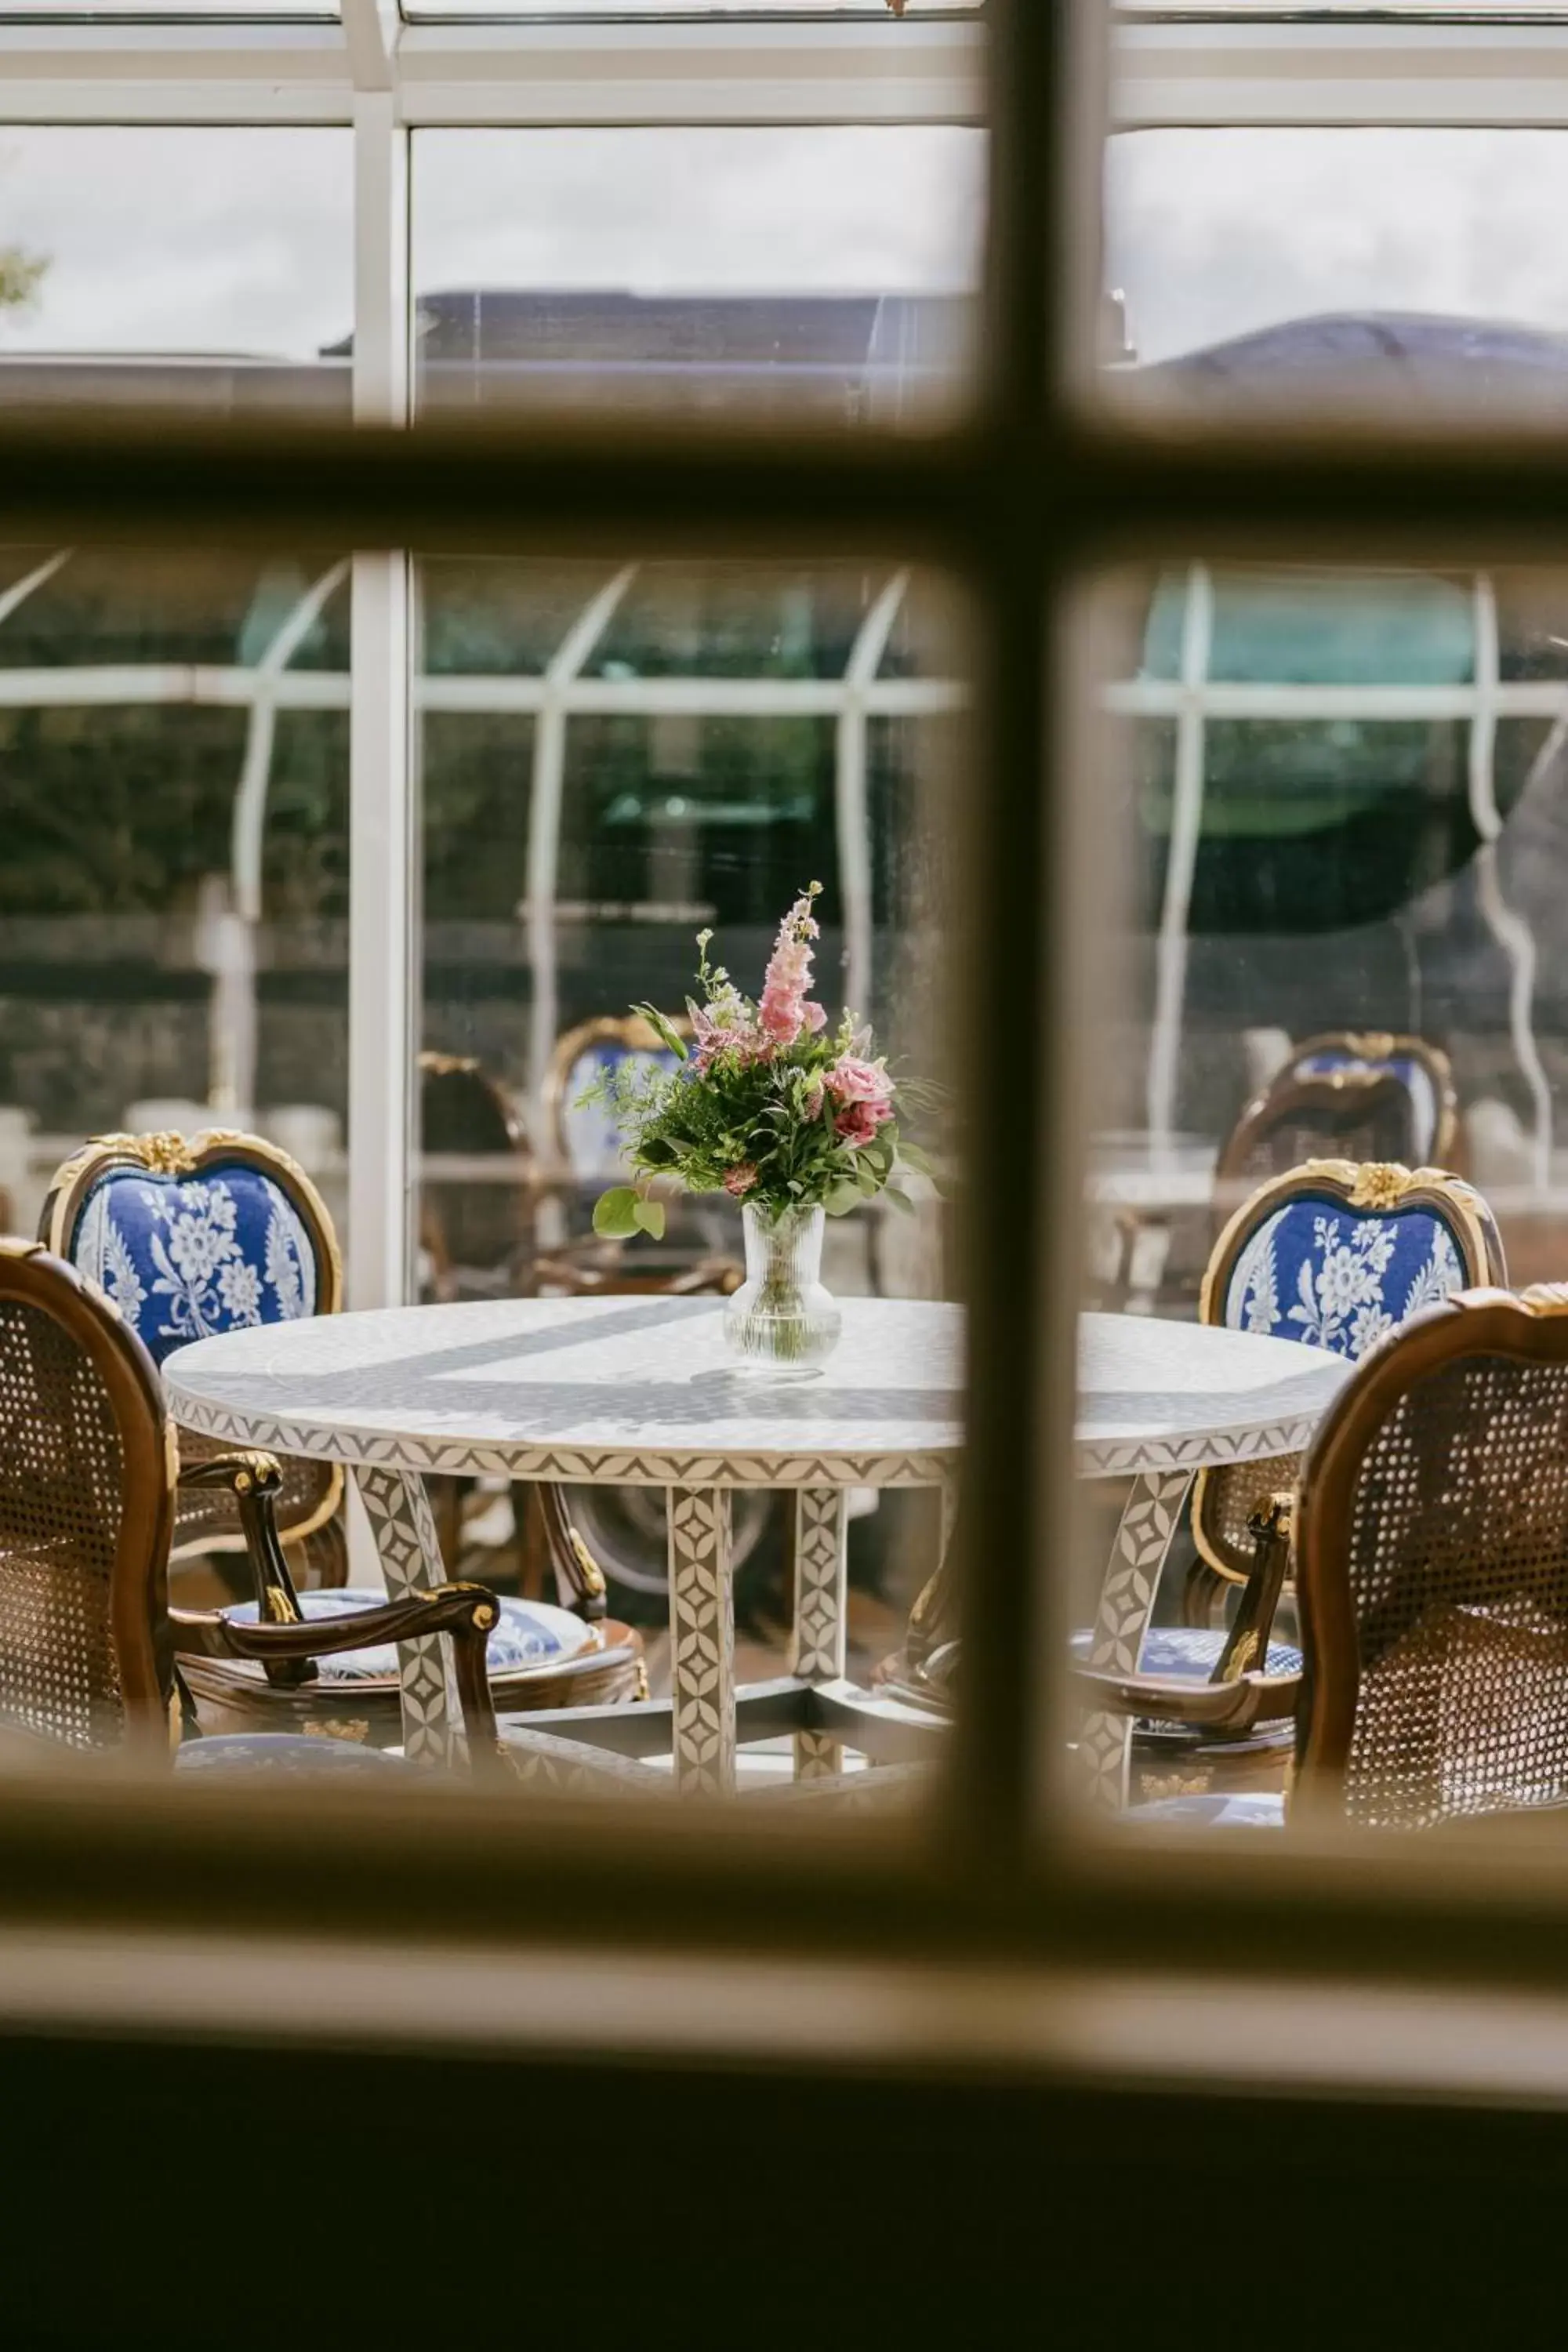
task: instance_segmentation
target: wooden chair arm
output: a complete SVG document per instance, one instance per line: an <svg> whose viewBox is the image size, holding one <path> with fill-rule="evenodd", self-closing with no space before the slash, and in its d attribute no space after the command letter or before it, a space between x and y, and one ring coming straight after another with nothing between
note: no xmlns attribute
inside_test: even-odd
<svg viewBox="0 0 1568 2352"><path fill-rule="evenodd" d="M590 1623L605 1619L607 1608L607 1588L604 1571L571 1519L567 1490L554 1482L542 1482L537 1488L537 1502L559 1603Z"/></svg>
<svg viewBox="0 0 1568 2352"><path fill-rule="evenodd" d="M183 1487L226 1486L235 1496L251 1569L259 1619L275 1627L299 1627L304 1619L276 1526L276 1502L283 1479L276 1456L262 1451L247 1449L181 1465L177 1483ZM297 1686L316 1677L309 1654L278 1653L264 1662L268 1680L284 1686Z"/></svg>
<svg viewBox="0 0 1568 2352"><path fill-rule="evenodd" d="M480 1584L451 1583L349 1615L289 1623L237 1622L215 1612L171 1610L169 1615L177 1650L216 1658L291 1663L431 1634L447 1633L452 1637L458 1690L472 1769L476 1777L502 1776L505 1772L486 1666L487 1642L500 1615L496 1597Z"/></svg>
<svg viewBox="0 0 1568 2352"><path fill-rule="evenodd" d="M1092 1711L1182 1723L1191 1728L1220 1730L1232 1735L1245 1734L1259 1722L1293 1718L1303 1682L1300 1675L1273 1675L1250 1671L1224 1683L1138 1675L1119 1675L1077 1667L1070 1670L1073 1696L1083 1706Z"/></svg>

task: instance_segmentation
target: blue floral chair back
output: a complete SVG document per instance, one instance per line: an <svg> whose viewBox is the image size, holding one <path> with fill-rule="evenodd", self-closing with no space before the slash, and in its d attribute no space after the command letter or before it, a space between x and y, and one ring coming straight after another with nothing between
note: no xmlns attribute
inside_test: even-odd
<svg viewBox="0 0 1568 2352"><path fill-rule="evenodd" d="M1212 1255L1201 1295L1201 1320L1320 1348L1353 1360L1419 1310L1467 1288L1507 1283L1501 1239L1485 1200L1462 1180L1438 1169L1322 1160L1308 1162L1263 1186L1231 1217ZM1230 1580L1245 1580L1254 1555L1247 1522L1261 1493L1294 1485L1299 1464L1293 1459L1201 1474L1194 1503L1194 1536L1203 1559Z"/></svg>
<svg viewBox="0 0 1568 2352"><path fill-rule="evenodd" d="M1458 1127L1457 1100L1447 1055L1416 1035L1346 1032L1325 1033L1304 1040L1296 1046L1282 1076L1300 1080L1320 1077L1389 1076L1396 1079L1409 1097L1412 1146L1417 1159L1443 1163L1454 1150Z"/></svg>
<svg viewBox="0 0 1568 2352"><path fill-rule="evenodd" d="M330 1216L309 1178L289 1157L259 1137L215 1129L187 1139L173 1132L96 1137L57 1171L42 1213L39 1239L103 1292L159 1366L176 1348L221 1332L337 1311L342 1302L342 1265ZM287 1462L277 1512L279 1534L292 1542L328 1529L342 1494L342 1473L333 1465ZM216 1490L193 1488L179 1495L176 1550L237 1548L242 1542L230 1497ZM337 1583L347 1564L335 1539L323 1550L323 1571ZM186 1460L201 1456L202 1440L182 1440Z"/></svg>
<svg viewBox="0 0 1568 2352"><path fill-rule="evenodd" d="M546 1105L560 1164L583 1181L601 1181L621 1173L625 1164L619 1135L609 1107L600 1101L584 1105L579 1097L600 1076L635 1059L669 1068L676 1059L647 1021L634 1015L596 1017L563 1034L556 1047L546 1085ZM689 1033L687 1021L672 1018L671 1025L681 1036Z"/></svg>

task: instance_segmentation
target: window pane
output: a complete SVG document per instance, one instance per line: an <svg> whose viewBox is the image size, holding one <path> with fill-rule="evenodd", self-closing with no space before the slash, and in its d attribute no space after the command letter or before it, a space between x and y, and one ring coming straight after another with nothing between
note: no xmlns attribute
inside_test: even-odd
<svg viewBox="0 0 1568 2352"><path fill-rule="evenodd" d="M406 5L403 13L409 17L526 18L542 16L567 20L607 16L631 20L761 14L774 17L828 16L842 17L884 16L891 13L891 0L878 7L871 0L858 0L858 5L845 5L845 0L789 0L782 6L773 0L694 0L694 4L677 7L654 0L640 6L625 0L577 0L569 7L555 5L555 0L424 0L424 5ZM906 16L961 16L984 5L984 0L903 0L896 13Z"/></svg>
<svg viewBox="0 0 1568 2352"><path fill-rule="evenodd" d="M967 371L983 216L983 134L959 128L856 128L419 131L414 141L414 269L420 403L611 412L677 410L751 422L774 414L834 425L928 424L953 405Z"/></svg>
<svg viewBox="0 0 1568 2352"><path fill-rule="evenodd" d="M329 417L349 415L352 336L352 137L345 130L12 127L0 133L0 188L5 220L0 241L0 402L33 405L128 401L240 414L281 405Z"/></svg>
<svg viewBox="0 0 1568 2352"><path fill-rule="evenodd" d="M822 884L815 983L834 1030L847 1002L900 1080L938 1076L952 860L942 853L943 811L963 766L961 640L950 596L879 564L568 567L435 562L422 566L423 1045L420 1069L419 1290L426 1300L516 1300L581 1322L591 1298L626 1296L627 1331L646 1326L665 1352L664 1404L722 1394L740 1414L776 1399L804 1447L817 1417L847 1428L864 1407L847 1358L828 1357L816 1381L749 1382L723 1351L724 1294L746 1266L742 1211L730 1191L655 1181L666 1229L623 1242L594 1232L595 1201L629 1175L610 1104L579 1099L599 1066L628 1043L611 1028L642 1003L679 1021L696 996L700 929L747 995L758 995L782 915L810 880ZM891 1316L879 1429L894 1461L899 1402L934 1380L895 1303L952 1299L948 1212L930 1177L911 1170L907 1209L880 1196L826 1223L821 1276L836 1300ZM908 1610L941 1555L941 1495L871 1470L848 1506L849 1675L860 1684L902 1646ZM668 1542L663 1483L570 1485L570 1519L609 1578L609 1617L642 1646L654 1696L670 1689ZM757 1467L732 1495L739 1679L747 1683L787 1671L797 1494ZM552 1532L532 1488L495 1473L448 1503L449 1565L507 1590L547 1576ZM553 1423L581 1408L593 1373L571 1351L560 1356ZM791 1740L778 1736L742 1759L743 1786L789 1777ZM907 1138L943 1159L944 1114L914 1090Z"/></svg>
<svg viewBox="0 0 1568 2352"><path fill-rule="evenodd" d="M1555 418L1568 399L1568 281L1562 270L1551 224L1568 194L1568 142L1556 131L1373 129L1172 130L1129 133L1110 142L1108 159L1107 282L1122 292L1131 362L1112 372L1117 390L1214 412L1217 404L1323 412L1325 404L1372 413L1386 424L1432 412L1487 410Z"/></svg>
<svg viewBox="0 0 1568 2352"><path fill-rule="evenodd" d="M1437 1437L1436 1406L1411 1405L1410 1427L1428 1432L1356 1524L1310 1544L1301 1528L1328 1528L1331 1483L1306 1447L1351 1368L1410 1317L1460 1287L1560 1280L1568 1254L1568 1003L1560 983L1568 799L1561 645L1568 636L1568 575L1545 570L1485 572L1190 564L1108 591L1097 618L1108 719L1100 740L1105 897L1088 942L1097 1004L1079 1454L1083 1517L1070 1618L1079 1664L1178 1682L1188 1696L1244 1673L1226 1646L1272 1632L1269 1673L1292 1676L1305 1655L1316 1727L1346 1669L1315 1562L1349 1576L1363 1678L1348 1762L1310 1738L1292 1804L1310 1788L1336 1820L1405 1825L1562 1796L1550 1734L1560 1699L1526 1663L1521 1629L1555 1570L1548 1544L1510 1587L1498 1512L1522 1507L1508 1444L1489 1442L1489 1415L1519 1410L1526 1485L1550 1479L1555 1456L1521 1403L1458 1404ZM1205 1728L1160 1706L1093 1708L1082 1684L1073 1689L1071 1770L1104 1821L1155 1799L1245 1797L1243 1814L1277 1821L1291 1785L1294 1691L1267 1713ZM1250 1521L1262 1502L1297 1490L1298 1541L1280 1591ZM1475 1642L1509 1654L1508 1685L1489 1684ZM1406 1517L1414 1496L1427 1512L1425 1561ZM1390 1532L1371 1593L1374 1521Z"/></svg>
<svg viewBox="0 0 1568 2352"><path fill-rule="evenodd" d="M90 1134L212 1125L259 1128L308 1166L341 1226L345 1210L348 562L279 555L268 561L11 548L0 560L0 736L5 781L6 856L0 863L0 1135L5 1231L33 1230L51 1171Z"/></svg>

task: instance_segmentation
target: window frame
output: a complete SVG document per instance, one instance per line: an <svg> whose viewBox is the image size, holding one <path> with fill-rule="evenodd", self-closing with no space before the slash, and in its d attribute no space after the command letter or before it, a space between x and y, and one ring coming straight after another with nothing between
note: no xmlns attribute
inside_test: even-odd
<svg viewBox="0 0 1568 2352"><path fill-rule="evenodd" d="M199 1925L208 1956L262 1937L408 1964L377 2038L456 2040L429 1997L459 1986L463 1956L597 1952L620 1986L676 1954L689 2050L779 2047L779 2008L797 1973L834 1992L837 2053L858 2063L1069 2064L1076 2021L1084 2072L1163 2078L1194 2063L1179 2006L1148 2022L1151 1989L1229 2001L1239 1980L1259 1992L1255 2063L1268 2063L1275 1994L1314 1971L1364 2004L1414 1975L1447 1989L1415 2058L1366 2055L1366 2079L1436 2084L1457 2010L1532 1985L1559 2028L1567 1873L1545 1841L1436 1837L1351 1858L1304 1830L1283 1850L1261 1838L1079 1843L1053 1800L1059 1597L1040 1568L1069 1543L1081 1089L1071 1003L1083 969L1088 813L1068 789L1088 714L1072 691L1087 669L1074 596L1122 562L1257 560L1273 553L1471 565L1560 556L1568 519L1568 449L1499 436L1404 444L1229 426L1170 439L1094 412L1082 380L1097 289L1094 243L1080 228L1101 126L1094 1L999 0L985 32L994 59L986 372L972 420L920 442L706 441L691 433L407 429L406 114L388 80L341 84L357 145L355 431L151 434L142 419L96 416L90 432L0 416L0 449L13 527L47 541L355 546L353 1051L407 1038L411 904L366 947L372 883L409 876L407 551L635 556L735 550L738 516L757 551L858 549L952 570L975 603L980 733L959 877L972 919L961 971L967 1103L984 1106L988 1156L1007 1171L1012 1213L968 1219L963 1239L972 1338L968 1405L974 1508L963 1580L966 1676L986 1700L960 1716L939 1806L903 1823L773 1827L693 1809L527 1809L414 1790L393 1810L307 1797L41 1782L10 1789L0 1814L0 1948L61 1921L157 1952ZM354 1202L370 1213L355 1303L390 1287L407 1196L364 1192L366 1150L407 1137L408 1051L356 1108ZM244 120L236 76L221 85L192 76L178 96L219 110L195 118L142 83L142 121ZM933 1983L966 2005L990 1996L981 2041L927 2032ZM304 1963L290 1981L289 2033L342 2030ZM1066 2035L1045 2031L1076 1987L1130 1995L1119 2032L1069 2005ZM776 1998L734 2029L716 1993L772 1969ZM1241 2035L1228 2025L1200 2045L1206 2077L1247 2079ZM75 120L127 121L110 83L78 79ZM654 2029L631 2020L586 2039L640 2048ZM831 58L840 26L809 26L801 50ZM1474 2092L1523 2093L1502 2063ZM363 1001L369 985L390 992L373 1028ZM106 2004L147 1988L132 1965ZM552 2032L518 2014L494 2036Z"/></svg>

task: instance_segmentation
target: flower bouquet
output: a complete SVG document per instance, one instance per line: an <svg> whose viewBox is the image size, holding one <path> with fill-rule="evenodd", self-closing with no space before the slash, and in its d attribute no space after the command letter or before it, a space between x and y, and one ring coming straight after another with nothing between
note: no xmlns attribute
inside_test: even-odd
<svg viewBox="0 0 1568 2352"><path fill-rule="evenodd" d="M782 922L759 1000L743 995L722 967L709 963L710 930L698 934L700 1003L689 998L689 1041L651 1004L636 1007L666 1045L675 1066L629 1059L600 1077L584 1097L610 1106L638 1181L605 1192L595 1208L594 1229L609 1237L663 1236L666 1211L651 1189L656 1179L674 1178L693 1192L726 1192L742 1203L747 1280L726 1306L725 1334L738 1354L773 1369L814 1370L837 1344L842 1318L819 1279L824 1215L842 1215L880 1193L904 1210L912 1205L896 1178L905 1167L930 1174L926 1155L900 1136L900 1113L922 1103L931 1090L892 1076L848 1011L832 1030L824 1007L811 997L818 883L795 899Z"/></svg>

